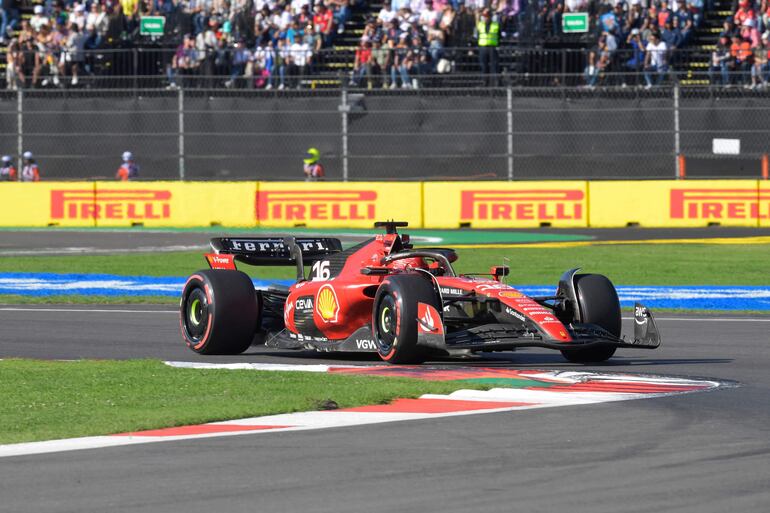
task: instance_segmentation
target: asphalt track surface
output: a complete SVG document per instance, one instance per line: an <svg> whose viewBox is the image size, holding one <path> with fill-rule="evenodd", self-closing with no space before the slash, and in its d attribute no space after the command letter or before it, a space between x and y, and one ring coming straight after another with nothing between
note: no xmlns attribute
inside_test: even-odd
<svg viewBox="0 0 770 513"><path fill-rule="evenodd" d="M192 250L202 250L207 248L209 238L234 233L249 233L243 230L169 231L144 229L98 230L51 229L47 230L0 230L0 256L79 254ZM630 228L606 229L559 229L549 228L512 230L524 233L585 235L600 240L694 239L721 237L729 238L740 237L770 236L770 228L744 228L712 227L706 228L655 229ZM342 237L343 241L356 242L367 239L368 235L362 234ZM257 236L270 236L265 232L259 232ZM498 242L491 236L489 243Z"/></svg>
<svg viewBox="0 0 770 513"><path fill-rule="evenodd" d="M696 317L677 314L658 316L665 343L658 351L621 350L610 364L588 367L595 370L713 378L739 382L742 386L709 392L625 402L460 417L305 432L292 432L205 439L0 459L0 512L212 512L434 512L560 512L768 512L770 503L770 317ZM202 358L184 347L177 332L177 316L166 307L0 307L0 357L67 358L157 358L178 360L366 364L374 361L351 357L331 360L325 355L252 349L242 356ZM441 366L470 365L576 370L586 368L565 363L559 354L538 349L500 354L488 359L435 362Z"/></svg>

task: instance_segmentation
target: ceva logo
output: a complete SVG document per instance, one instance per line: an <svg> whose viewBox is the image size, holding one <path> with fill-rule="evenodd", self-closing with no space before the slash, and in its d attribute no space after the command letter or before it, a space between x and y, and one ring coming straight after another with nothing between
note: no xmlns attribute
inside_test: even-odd
<svg viewBox="0 0 770 513"><path fill-rule="evenodd" d="M338 190L316 191L261 191L257 193L257 218L261 221L270 221L283 220L287 221L348 220L376 220L376 208L377 192L372 190Z"/></svg>
<svg viewBox="0 0 770 513"><path fill-rule="evenodd" d="M461 192L461 221L496 220L514 221L519 220L535 220L540 221L582 219L585 208L585 193L580 189L532 189L530 190L467 190Z"/></svg>
<svg viewBox="0 0 770 513"><path fill-rule="evenodd" d="M770 190L759 190L753 188L749 189L672 189L670 193L670 218L675 219L701 219L705 220L738 219L765 219L770 218Z"/></svg>
<svg viewBox="0 0 770 513"><path fill-rule="evenodd" d="M111 219L124 220L168 219L171 214L171 191L165 190L95 190L91 189L79 190L56 190L51 190L51 208L50 213L52 219Z"/></svg>

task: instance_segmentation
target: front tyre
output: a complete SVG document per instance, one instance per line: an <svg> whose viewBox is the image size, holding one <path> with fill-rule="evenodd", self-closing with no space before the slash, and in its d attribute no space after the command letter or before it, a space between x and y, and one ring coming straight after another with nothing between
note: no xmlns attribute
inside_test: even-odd
<svg viewBox="0 0 770 513"><path fill-rule="evenodd" d="M609 279L602 275L594 274L577 274L575 278L575 288L583 323L594 324L602 328L616 337L620 337L621 331L621 311L617 292ZM617 348L613 345L597 345L590 348L562 351L562 355L569 361L575 363L593 363L604 362L614 355Z"/></svg>
<svg viewBox="0 0 770 513"><path fill-rule="evenodd" d="M441 312L441 304L432 282L424 277L413 274L388 276L379 287L375 296L372 321L373 331L379 355L386 362L396 364L412 364L421 363L428 357L426 349L417 345L418 302L429 304Z"/></svg>
<svg viewBox="0 0 770 513"><path fill-rule="evenodd" d="M260 310L252 281L244 272L230 270L201 270L190 276L184 287L180 304L180 324L182 336L188 347L199 354L213 355L220 354L240 354L250 346L260 322Z"/></svg>

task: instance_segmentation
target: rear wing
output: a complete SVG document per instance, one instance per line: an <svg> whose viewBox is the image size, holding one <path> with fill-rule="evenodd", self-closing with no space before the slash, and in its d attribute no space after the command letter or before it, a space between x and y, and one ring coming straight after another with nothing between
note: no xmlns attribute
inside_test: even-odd
<svg viewBox="0 0 770 513"><path fill-rule="evenodd" d="M342 245L339 239L331 238L272 238L222 237L224 238L211 238L210 244L215 254L225 256L232 255L233 260L250 265L277 266L298 265L298 254L302 264L309 264L322 257L342 251ZM301 251L296 251L295 246ZM207 258L211 264L211 259Z"/></svg>

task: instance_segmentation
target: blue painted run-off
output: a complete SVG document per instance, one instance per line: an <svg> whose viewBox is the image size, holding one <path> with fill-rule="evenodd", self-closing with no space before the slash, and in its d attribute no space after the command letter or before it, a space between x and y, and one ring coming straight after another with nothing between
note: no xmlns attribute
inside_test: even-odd
<svg viewBox="0 0 770 513"><path fill-rule="evenodd" d="M110 275L88 274L8 273L0 273L0 294L9 294L43 296L50 295L113 295L144 296L148 295L179 296L186 279L179 277L134 277ZM622 306L632 306L636 299L651 308L701 309L714 310L770 310L770 286L617 286ZM519 291L529 295L552 295L556 287L542 286L518 286ZM264 287L271 283L292 284L289 280L254 281L256 287Z"/></svg>

